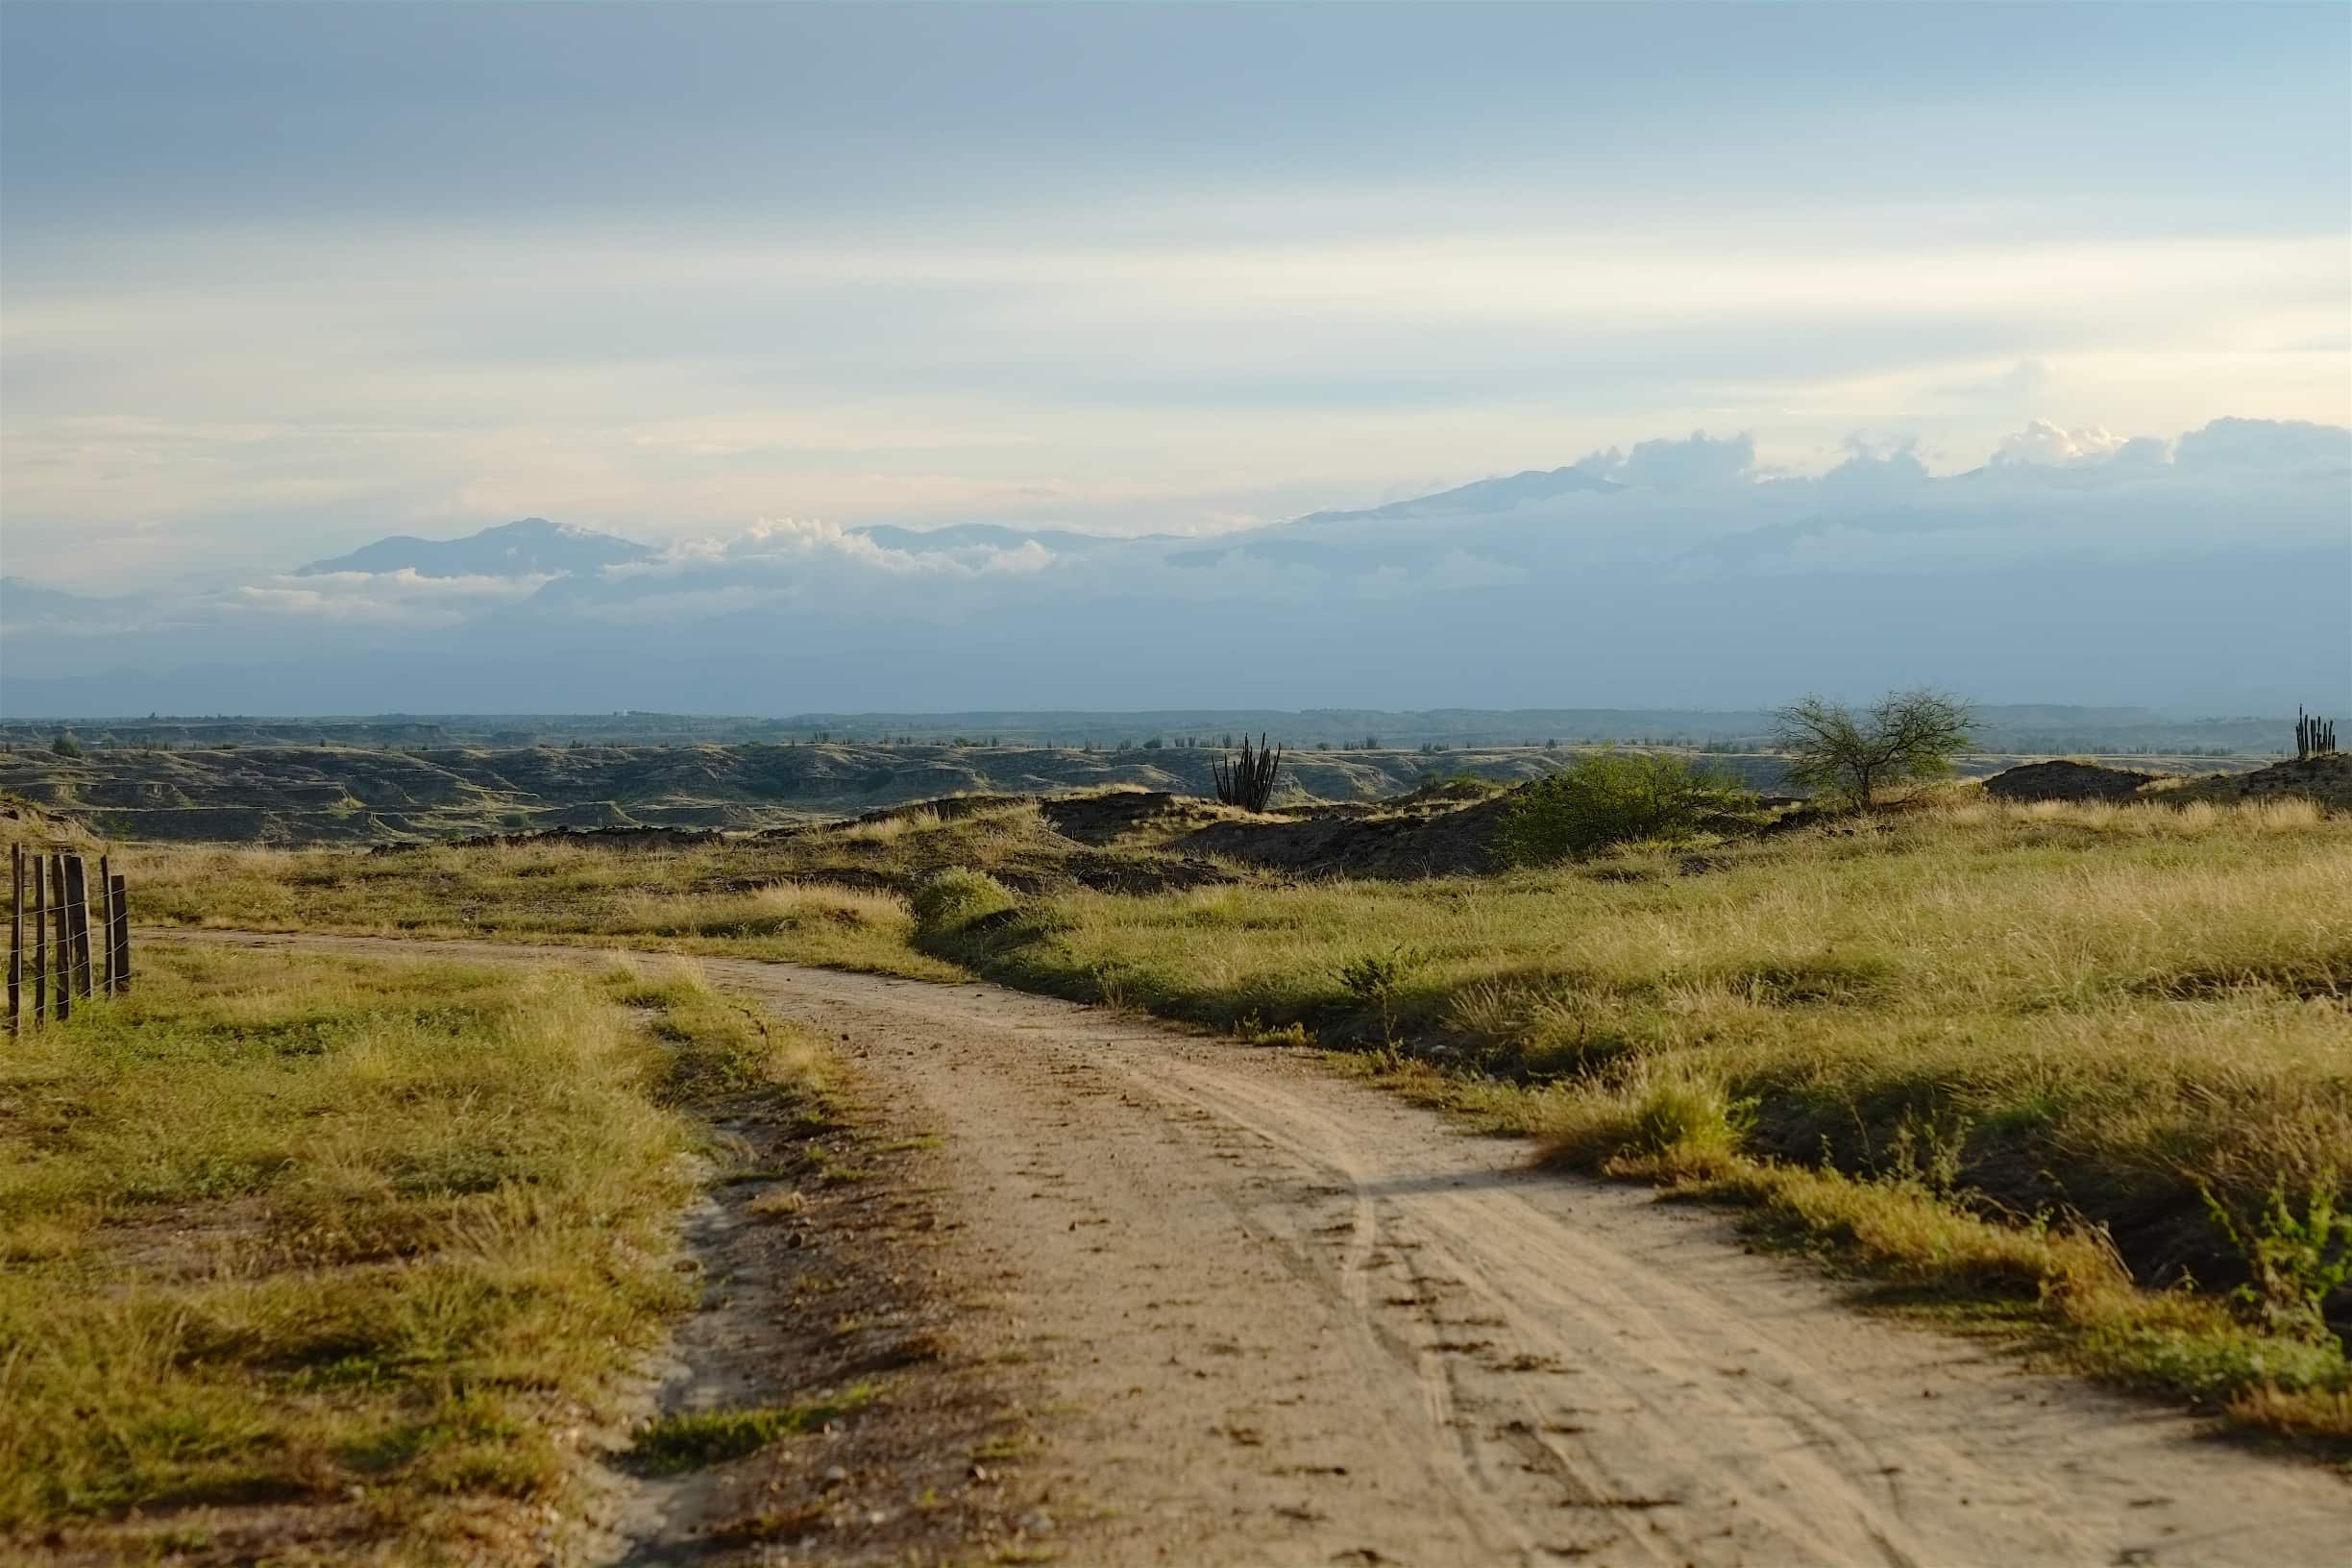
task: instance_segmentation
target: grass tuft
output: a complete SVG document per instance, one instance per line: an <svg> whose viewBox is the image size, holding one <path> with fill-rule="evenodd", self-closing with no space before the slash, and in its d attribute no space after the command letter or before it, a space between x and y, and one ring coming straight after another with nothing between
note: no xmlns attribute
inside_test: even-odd
<svg viewBox="0 0 2352 1568"><path fill-rule="evenodd" d="M675 1412L653 1419L640 1429L629 1455L635 1464L649 1474L666 1475L720 1464L749 1456L784 1436L818 1430L865 1407L874 1397L871 1385L860 1384L832 1399L804 1405Z"/></svg>

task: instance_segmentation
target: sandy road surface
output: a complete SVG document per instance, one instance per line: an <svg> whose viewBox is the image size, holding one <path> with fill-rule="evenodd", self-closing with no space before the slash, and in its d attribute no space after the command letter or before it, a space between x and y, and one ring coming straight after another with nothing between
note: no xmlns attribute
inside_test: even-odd
<svg viewBox="0 0 2352 1568"><path fill-rule="evenodd" d="M1057 1398L1041 1464L1071 1509L1070 1556L1085 1563L1766 1564L2260 1563L2268 1568L2352 1563L2352 1486L2327 1472L2199 1437L2189 1420L2057 1379L2022 1374L1980 1347L1856 1314L1805 1270L1743 1252L1721 1215L1655 1202L1643 1190L1524 1172L1524 1145L1471 1138L1289 1053L1253 1049L1043 998L743 961L699 960L715 981L835 1035L907 1122L940 1138L967 1268L1014 1316ZM551 949L303 937L233 940L414 953L419 947L555 959Z"/></svg>

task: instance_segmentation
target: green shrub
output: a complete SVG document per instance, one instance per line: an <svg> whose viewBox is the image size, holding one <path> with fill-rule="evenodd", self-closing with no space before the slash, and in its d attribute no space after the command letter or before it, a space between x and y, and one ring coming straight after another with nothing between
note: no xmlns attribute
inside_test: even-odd
<svg viewBox="0 0 2352 1568"><path fill-rule="evenodd" d="M1395 1009L1401 988L1409 972L1419 961L1419 955L1401 945L1384 952L1366 953L1343 962L1338 970L1339 979L1351 995L1375 1005L1380 1014L1384 1042L1394 1040Z"/></svg>
<svg viewBox="0 0 2352 1568"><path fill-rule="evenodd" d="M1752 809L1755 797L1733 780L1691 766L1684 758L1672 755L1603 751L1522 789L1508 807L1496 841L1496 854L1507 865L1537 866L1588 857L1613 845L1637 841L1678 842L1693 837L1708 815Z"/></svg>
<svg viewBox="0 0 2352 1568"><path fill-rule="evenodd" d="M2267 1209L2255 1217L2238 1214L2207 1189L2203 1195L2210 1217L2244 1257L2252 1279L2234 1294L2267 1329L2326 1342L2330 1332L2325 1313L2329 1299L2352 1284L2352 1212L2346 1212L2338 1195L2340 1180L2332 1169L2314 1181L2303 1213L2297 1214L2283 1185L2272 1188Z"/></svg>
<svg viewBox="0 0 2352 1568"><path fill-rule="evenodd" d="M986 872L967 868L951 868L936 873L919 886L910 902L919 927L928 932L962 927L981 917L1014 907L1015 897L1011 891Z"/></svg>
<svg viewBox="0 0 2352 1568"><path fill-rule="evenodd" d="M60 732L53 740L50 748L55 755L69 759L79 759L86 756L86 749L83 744L69 732Z"/></svg>
<svg viewBox="0 0 2352 1568"><path fill-rule="evenodd" d="M1375 999L1394 989L1412 961L1412 956L1400 947L1382 952L1366 953L1348 960L1341 965L1338 973L1343 985L1352 994L1366 999Z"/></svg>

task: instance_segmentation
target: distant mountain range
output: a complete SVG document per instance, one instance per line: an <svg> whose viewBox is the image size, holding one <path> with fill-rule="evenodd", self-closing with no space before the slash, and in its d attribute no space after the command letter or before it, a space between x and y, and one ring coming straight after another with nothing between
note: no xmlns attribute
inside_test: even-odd
<svg viewBox="0 0 2352 1568"><path fill-rule="evenodd" d="M505 577L596 574L613 566L658 560L659 550L611 535L535 517L487 528L465 538L436 541L403 535L383 538L343 556L309 563L294 570L295 576L409 572L429 578Z"/></svg>
<svg viewBox="0 0 2352 1568"><path fill-rule="evenodd" d="M231 587L186 586L102 600L0 578L0 715L657 710L746 714L951 709L1759 707L1812 690L1853 695L1930 681L1984 700L2111 703L2203 714L2352 706L2352 429L2225 419L2171 441L2086 442L2042 428L1980 469L1936 477L1908 450L1858 450L1830 473L1799 478L1761 471L1745 437L1662 440L1404 500L1211 535L1129 537L995 520L925 527L767 520L726 538L653 543L531 517L450 540L399 535Z"/></svg>

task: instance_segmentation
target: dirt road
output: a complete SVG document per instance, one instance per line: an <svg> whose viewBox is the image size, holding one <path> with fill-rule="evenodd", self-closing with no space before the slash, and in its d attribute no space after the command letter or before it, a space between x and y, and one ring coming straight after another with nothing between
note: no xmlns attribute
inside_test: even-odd
<svg viewBox="0 0 2352 1568"><path fill-rule="evenodd" d="M2272 1568L2352 1561L2352 1487L2329 1472L2201 1437L2187 1418L2017 1368L1987 1348L1857 1314L1807 1270L1743 1251L1725 1218L1627 1188L1527 1173L1523 1144L1472 1138L1293 1053L1255 1049L1037 997L739 961L700 960L716 982L831 1033L905 1121L939 1138L963 1271L1013 1315L1055 1399L1034 1464L1050 1472L1072 1561L1211 1564L1960 1564L2257 1563ZM309 938L238 939L413 953L424 943ZM551 958L550 950L452 943L435 948Z"/></svg>

